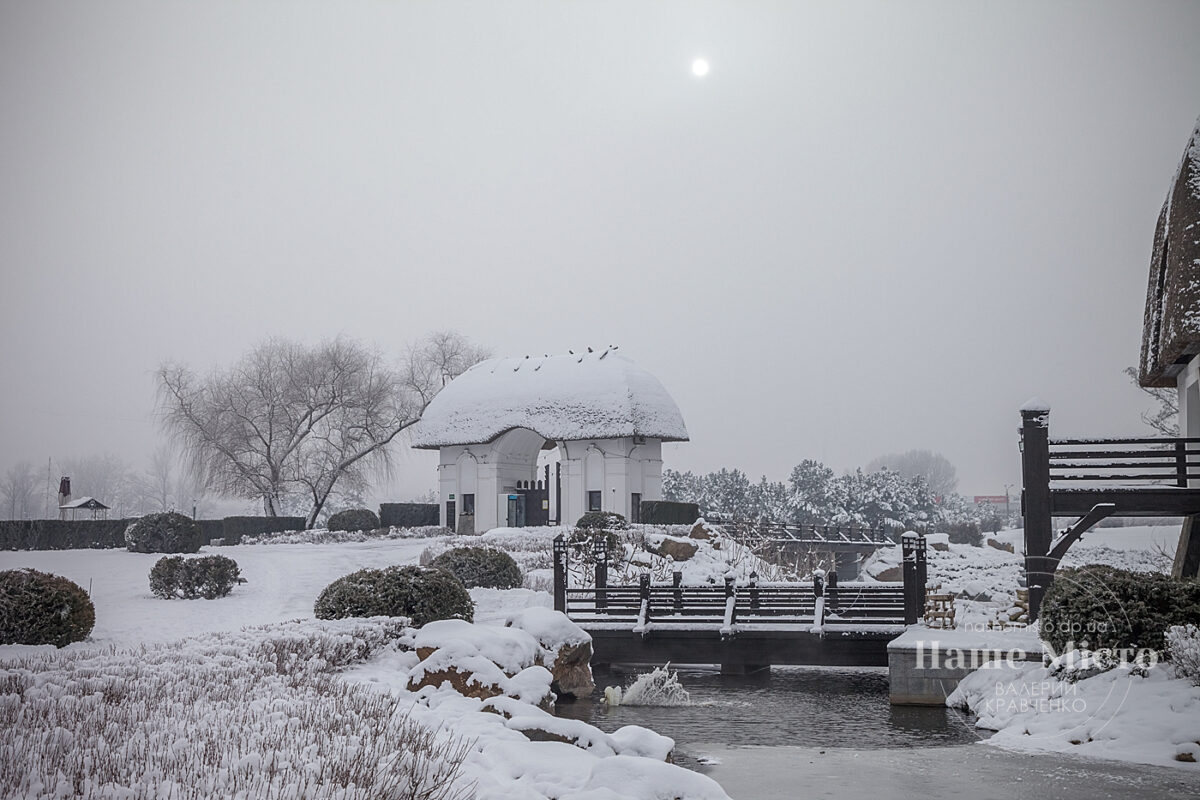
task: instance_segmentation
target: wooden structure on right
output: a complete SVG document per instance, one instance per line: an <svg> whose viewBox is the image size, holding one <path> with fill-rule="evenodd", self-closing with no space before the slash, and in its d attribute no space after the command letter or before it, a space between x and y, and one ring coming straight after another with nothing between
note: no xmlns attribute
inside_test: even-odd
<svg viewBox="0 0 1200 800"><path fill-rule="evenodd" d="M1172 572L1178 577L1196 577L1200 571L1200 123L1198 119L1158 217L1151 254L1138 378L1141 387L1178 392L1178 437L1134 439L1049 439L1049 407L1032 400L1020 410L1026 557L1030 621L1036 619L1045 592L1064 553L1088 529L1107 516L1185 517ZM1053 517L1078 517L1073 524L1056 534L1051 527Z"/></svg>
<svg viewBox="0 0 1200 800"><path fill-rule="evenodd" d="M1037 618L1042 599L1064 554L1084 533L1105 517L1186 517L1175 566L1176 575L1195 576L1200 565L1200 546L1196 546L1193 530L1200 531L1200 465L1200 438L1080 439L1050 439L1049 434L1049 408L1034 399L1021 408L1022 500L1030 621ZM1060 532L1053 529L1054 517L1078 518Z"/></svg>

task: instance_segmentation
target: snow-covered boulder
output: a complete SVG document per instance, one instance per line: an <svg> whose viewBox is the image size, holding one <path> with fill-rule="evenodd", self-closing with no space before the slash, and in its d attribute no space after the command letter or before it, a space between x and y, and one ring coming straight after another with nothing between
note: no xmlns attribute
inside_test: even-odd
<svg viewBox="0 0 1200 800"><path fill-rule="evenodd" d="M542 649L533 635L517 628L473 624L460 620L442 620L425 625L413 635L411 643L421 661L410 671L407 686L411 692L427 686L440 687L447 684L462 696L483 699L504 695L541 707L550 707L555 699L550 687L554 676L539 663L542 659Z"/></svg>
<svg viewBox="0 0 1200 800"><path fill-rule="evenodd" d="M676 537L663 534L654 534L646 536L645 545L645 550L652 554L669 558L677 562L688 560L695 556L699 548L698 544L688 538Z"/></svg>
<svg viewBox="0 0 1200 800"><path fill-rule="evenodd" d="M554 679L552 686L556 694L578 698L590 695L595 686L589 663L593 653L591 636L561 612L542 607L533 607L524 609L510 616L505 622L506 626L524 631L536 639L542 651L539 663L549 669Z"/></svg>

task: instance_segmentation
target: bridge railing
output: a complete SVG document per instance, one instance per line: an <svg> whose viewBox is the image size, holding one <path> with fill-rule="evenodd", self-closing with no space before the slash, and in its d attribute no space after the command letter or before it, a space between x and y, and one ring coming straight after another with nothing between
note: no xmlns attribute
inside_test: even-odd
<svg viewBox="0 0 1200 800"><path fill-rule="evenodd" d="M572 588L567 585L568 546L562 535L555 539L554 607L580 623L616 623L630 625L635 632L645 632L652 621L658 627L720 627L722 634L732 635L737 624L807 626L819 632L827 624L858 626L915 624L923 615L925 600L925 539L917 534L906 534L903 541L903 583L839 583L835 570L826 574L818 571L811 582L760 582L753 572L747 581L737 581L729 574L722 584L683 584L681 572L675 571L670 584L655 584L645 572L636 585L607 586L606 552L597 544L595 586Z"/></svg>

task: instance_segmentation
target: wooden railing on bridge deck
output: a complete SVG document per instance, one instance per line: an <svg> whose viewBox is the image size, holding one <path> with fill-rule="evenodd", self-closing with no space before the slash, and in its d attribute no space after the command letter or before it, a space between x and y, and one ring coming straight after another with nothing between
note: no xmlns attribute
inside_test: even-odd
<svg viewBox="0 0 1200 800"><path fill-rule="evenodd" d="M720 524L725 534L740 540L765 541L784 544L791 543L809 545L843 547L854 549L871 549L897 544L899 530L813 525L800 525L778 522L756 522L734 521Z"/></svg>
<svg viewBox="0 0 1200 800"><path fill-rule="evenodd" d="M1200 561L1200 525L1191 533L1195 515L1200 515L1200 488L1192 483L1200 480L1200 438L1163 437L1143 438L1049 438L1049 408L1035 404L1021 408L1022 496L1030 621L1037 619L1042 599L1066 550L1094 525L1108 516L1190 517L1177 555L1176 570L1182 575L1195 575ZM1079 517L1068 529L1053 531L1053 517Z"/></svg>
<svg viewBox="0 0 1200 800"><path fill-rule="evenodd" d="M681 572L674 572L672 584L652 584L649 574L643 572L637 585L607 586L607 560L602 537L596 540L595 586L572 588L567 586L569 547L561 535L554 540L554 606L580 624L628 625L633 632L645 634L652 622L655 628L719 627L722 636L734 636L738 624L803 627L813 632L821 632L826 625L880 627L914 624L924 616L926 576L925 537L910 532L903 537L903 583L839 583L836 571L816 575L810 583L760 583L754 573L742 583L727 575L723 584L683 585Z"/></svg>

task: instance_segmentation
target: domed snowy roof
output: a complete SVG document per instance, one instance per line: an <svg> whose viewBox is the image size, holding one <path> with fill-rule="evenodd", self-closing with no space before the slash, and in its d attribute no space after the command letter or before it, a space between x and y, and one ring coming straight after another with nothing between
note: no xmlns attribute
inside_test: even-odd
<svg viewBox="0 0 1200 800"><path fill-rule="evenodd" d="M444 446L486 443L514 428L527 428L556 441L645 436L670 441L685 441L689 438L680 410L660 382L652 375L611 350L579 355L492 359L481 362L454 379L430 403L419 422L410 429L413 447L432 449Z"/></svg>

